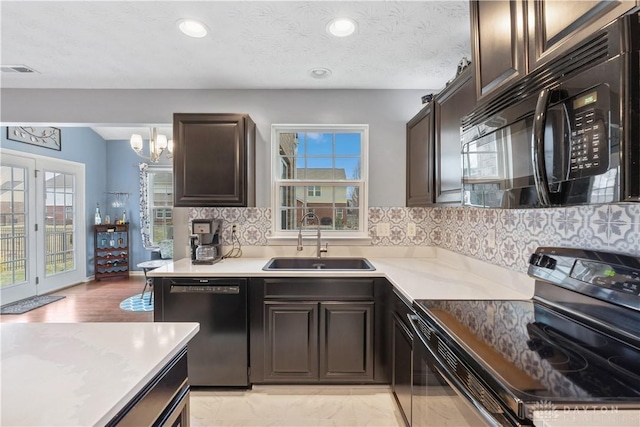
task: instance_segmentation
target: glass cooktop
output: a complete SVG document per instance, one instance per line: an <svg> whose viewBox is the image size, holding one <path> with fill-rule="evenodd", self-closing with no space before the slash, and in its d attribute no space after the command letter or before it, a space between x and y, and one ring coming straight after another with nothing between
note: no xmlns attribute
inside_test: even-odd
<svg viewBox="0 0 640 427"><path fill-rule="evenodd" d="M555 311L536 301L456 300L417 300L414 305L421 317L429 322L439 336L456 352L458 357L476 371L501 398L532 403L544 401L580 404L591 403L617 405L632 408L640 408L640 349L628 342L624 342Z"/></svg>

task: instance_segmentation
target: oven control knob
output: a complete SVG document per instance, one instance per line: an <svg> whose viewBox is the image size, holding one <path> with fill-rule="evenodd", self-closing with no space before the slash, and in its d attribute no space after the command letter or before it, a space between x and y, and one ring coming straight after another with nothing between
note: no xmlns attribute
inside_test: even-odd
<svg viewBox="0 0 640 427"><path fill-rule="evenodd" d="M529 259L529 264L533 265L537 265L538 260L540 257L540 256L534 253L533 255L532 253Z"/></svg>
<svg viewBox="0 0 640 427"><path fill-rule="evenodd" d="M529 259L529 264L536 266L549 269L555 269L556 264L556 260L546 255L532 254Z"/></svg>
<svg viewBox="0 0 640 427"><path fill-rule="evenodd" d="M538 266L549 269L555 269L556 264L556 260L548 256L544 255L542 255L538 261L537 264Z"/></svg>

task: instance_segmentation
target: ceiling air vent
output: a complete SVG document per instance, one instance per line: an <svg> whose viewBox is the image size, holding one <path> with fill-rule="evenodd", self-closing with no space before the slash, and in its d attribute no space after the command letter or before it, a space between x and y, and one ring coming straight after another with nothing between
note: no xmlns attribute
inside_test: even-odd
<svg viewBox="0 0 640 427"><path fill-rule="evenodd" d="M0 71L4 73L33 73L37 72L33 69L24 65L4 65L0 66Z"/></svg>

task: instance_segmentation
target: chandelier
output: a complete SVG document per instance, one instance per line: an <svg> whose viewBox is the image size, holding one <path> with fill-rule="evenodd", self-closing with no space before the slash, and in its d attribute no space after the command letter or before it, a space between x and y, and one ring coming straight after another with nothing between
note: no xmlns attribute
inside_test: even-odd
<svg viewBox="0 0 640 427"><path fill-rule="evenodd" d="M130 140L131 147L139 157L146 159L153 163L157 163L162 153L166 151L167 152L166 157L171 160L173 152L173 139L167 140L167 135L159 134L157 128L151 127L149 130L149 157L142 154L144 141L141 134L132 134Z"/></svg>

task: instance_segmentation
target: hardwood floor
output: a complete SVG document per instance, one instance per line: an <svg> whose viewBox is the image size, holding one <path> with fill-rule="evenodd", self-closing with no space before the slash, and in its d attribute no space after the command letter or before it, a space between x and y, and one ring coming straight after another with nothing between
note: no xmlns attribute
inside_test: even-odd
<svg viewBox="0 0 640 427"><path fill-rule="evenodd" d="M122 310L119 306L121 301L133 295L141 293L144 286L144 276L132 276L128 279L120 279L93 281L81 284L51 293L51 295L63 295L67 297L60 300L19 315L0 315L0 322L12 323L43 322L153 322L153 312L134 312Z"/></svg>

